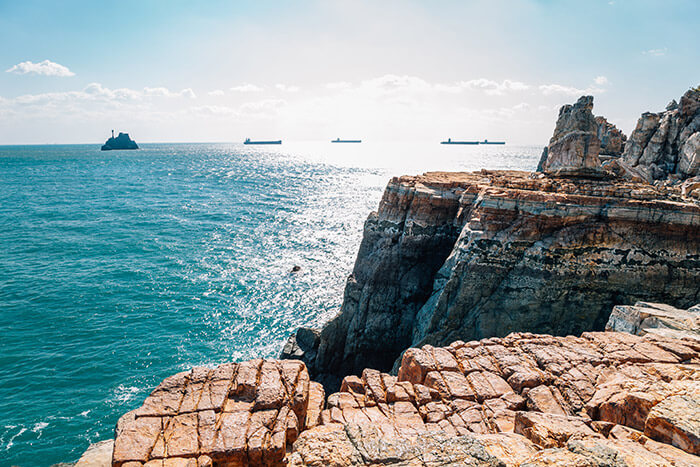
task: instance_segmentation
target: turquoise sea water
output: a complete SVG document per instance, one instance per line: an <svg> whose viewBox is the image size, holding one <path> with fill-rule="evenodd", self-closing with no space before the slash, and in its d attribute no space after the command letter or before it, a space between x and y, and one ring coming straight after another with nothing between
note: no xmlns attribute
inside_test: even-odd
<svg viewBox="0 0 700 467"><path fill-rule="evenodd" d="M345 280L351 271L366 214L375 209L389 176L433 170L473 170L481 167L533 169L539 154L539 148L487 147L467 148L355 145L351 148L323 143L300 143L261 149L234 144L145 144L140 151L99 152L99 145L36 146L0 146L0 465L44 466L77 459L90 443L111 437L118 416L137 406L164 377L192 366L278 355L288 335L300 325L318 326L338 312ZM289 273L294 265L302 266L298 274Z"/></svg>

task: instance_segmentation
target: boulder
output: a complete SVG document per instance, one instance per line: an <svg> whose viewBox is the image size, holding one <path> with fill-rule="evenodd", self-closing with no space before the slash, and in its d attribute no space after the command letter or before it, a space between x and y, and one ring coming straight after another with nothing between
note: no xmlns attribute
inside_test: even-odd
<svg viewBox="0 0 700 467"><path fill-rule="evenodd" d="M606 330L626 332L642 336L648 334L660 336L694 340L700 342L700 311L698 306L683 310L665 304L638 302L633 306L619 305L614 307L606 326Z"/></svg>

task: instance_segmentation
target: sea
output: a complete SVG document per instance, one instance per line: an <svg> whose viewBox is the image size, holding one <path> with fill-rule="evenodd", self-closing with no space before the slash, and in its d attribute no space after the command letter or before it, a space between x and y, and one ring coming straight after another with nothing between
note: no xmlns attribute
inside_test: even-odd
<svg viewBox="0 0 700 467"><path fill-rule="evenodd" d="M434 143L392 143L332 144L328 142L286 142L280 146L245 146L241 144L142 144L140 151L99 151L100 144L0 146L0 466L44 466L77 460L89 444L112 437L118 417L139 405L163 378L193 366L278 356L288 336L299 326L319 327L339 312L345 281L351 272L367 215L378 206L385 185L392 176L442 170L515 169L534 170L541 147L493 146L444 146Z"/></svg>

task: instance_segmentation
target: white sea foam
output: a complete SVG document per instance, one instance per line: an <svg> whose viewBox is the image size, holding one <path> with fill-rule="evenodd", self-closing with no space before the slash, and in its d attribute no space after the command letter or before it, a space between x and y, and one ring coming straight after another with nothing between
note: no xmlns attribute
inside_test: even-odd
<svg viewBox="0 0 700 467"><path fill-rule="evenodd" d="M129 386L119 385L113 392L113 400L120 404L122 404L130 401L140 392L140 388L133 386Z"/></svg>
<svg viewBox="0 0 700 467"><path fill-rule="evenodd" d="M13 436L11 437L6 446L5 450L8 451L13 445L16 438L28 430L25 428L21 428L20 431Z"/></svg>

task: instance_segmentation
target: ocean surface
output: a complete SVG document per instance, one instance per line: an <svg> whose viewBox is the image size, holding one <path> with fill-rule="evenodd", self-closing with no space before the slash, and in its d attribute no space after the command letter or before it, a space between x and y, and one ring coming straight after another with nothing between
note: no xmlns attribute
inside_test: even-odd
<svg viewBox="0 0 700 467"><path fill-rule="evenodd" d="M236 144L143 144L139 151L100 152L99 145L0 146L0 466L44 466L77 459L90 443L111 437L118 416L136 407L163 378L194 366L278 355L288 335L301 325L320 326L338 311L346 278L351 271L366 216L375 209L390 176L435 170L534 169L540 153L539 147L485 146L441 146L437 144L385 144L337 145L318 143L286 143L279 147L253 147ZM290 273L294 265L302 267L299 273Z"/></svg>

